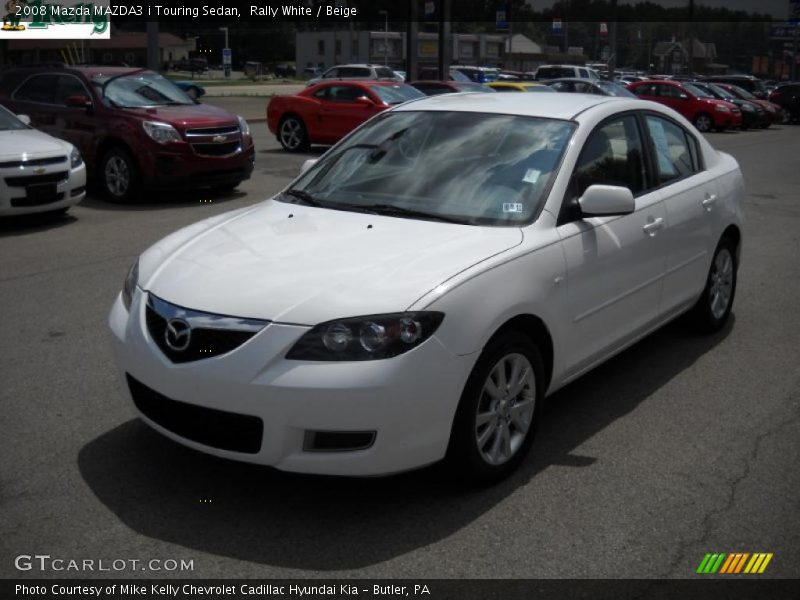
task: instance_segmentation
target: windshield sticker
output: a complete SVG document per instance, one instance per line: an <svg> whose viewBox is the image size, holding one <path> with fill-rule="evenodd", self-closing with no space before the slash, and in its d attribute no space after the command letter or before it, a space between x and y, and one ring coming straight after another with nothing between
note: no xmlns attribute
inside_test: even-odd
<svg viewBox="0 0 800 600"><path fill-rule="evenodd" d="M523 182L532 184L536 184L541 174L541 171L536 169L528 169L525 174L523 178Z"/></svg>
<svg viewBox="0 0 800 600"><path fill-rule="evenodd" d="M503 213L523 213L523 205L520 203L503 203Z"/></svg>

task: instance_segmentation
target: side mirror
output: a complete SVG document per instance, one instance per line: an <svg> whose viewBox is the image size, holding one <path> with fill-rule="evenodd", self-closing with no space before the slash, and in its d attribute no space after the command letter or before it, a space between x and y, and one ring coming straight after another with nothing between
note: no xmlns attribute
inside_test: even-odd
<svg viewBox="0 0 800 600"><path fill-rule="evenodd" d="M75 96L70 96L65 99L65 105L68 107L89 109L92 105L91 99L84 95L73 95Z"/></svg>
<svg viewBox="0 0 800 600"><path fill-rule="evenodd" d="M24 114L19 114L21 115L17 115L17 117L20 121L26 125L30 126L31 124L31 119L28 115Z"/></svg>
<svg viewBox="0 0 800 600"><path fill-rule="evenodd" d="M307 171L315 165L318 161L318 159L308 159L303 163L301 167L300 172L301 175Z"/></svg>
<svg viewBox="0 0 800 600"><path fill-rule="evenodd" d="M583 217L623 215L633 213L635 209L635 200L630 189L621 186L601 185L591 185L578 201Z"/></svg>

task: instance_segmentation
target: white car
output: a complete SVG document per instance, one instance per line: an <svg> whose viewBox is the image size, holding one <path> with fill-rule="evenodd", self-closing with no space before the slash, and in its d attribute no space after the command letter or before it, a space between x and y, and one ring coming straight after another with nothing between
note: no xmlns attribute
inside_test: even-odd
<svg viewBox="0 0 800 600"><path fill-rule="evenodd" d="M306 87L308 87L327 80L387 80L402 82L404 78L389 67L380 65L360 64L347 64L331 67L318 77L313 78L307 82Z"/></svg>
<svg viewBox="0 0 800 600"><path fill-rule="evenodd" d="M84 198L86 189L86 168L80 153L72 144L52 137L29 126L30 120L24 115L17 117L0 105L0 216L47 212L65 212Z"/></svg>
<svg viewBox="0 0 800 600"><path fill-rule="evenodd" d="M713 149L689 122L668 107L640 100L575 94L534 95L469 94L438 96L410 102L376 116L331 149L280 194L260 204L209 219L170 235L142 254L131 269L110 314L116 356L138 412L147 423L169 438L204 452L296 472L344 475L386 475L446 459L471 478L484 483L505 476L522 460L530 446L543 398L686 311L702 330L717 330L726 323L733 303L742 236L743 179L735 159Z"/></svg>

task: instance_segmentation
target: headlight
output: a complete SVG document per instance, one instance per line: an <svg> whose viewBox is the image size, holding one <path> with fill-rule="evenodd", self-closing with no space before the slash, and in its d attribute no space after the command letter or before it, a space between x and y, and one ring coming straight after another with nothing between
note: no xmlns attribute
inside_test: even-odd
<svg viewBox="0 0 800 600"><path fill-rule="evenodd" d="M742 105L741 108L743 111L748 112L755 112L756 109L753 106L749 105Z"/></svg>
<svg viewBox="0 0 800 600"><path fill-rule="evenodd" d="M727 106L719 105L715 105L715 110L719 112L730 112L730 110Z"/></svg>
<svg viewBox="0 0 800 600"><path fill-rule="evenodd" d="M139 260L137 259L135 263L131 266L125 279L122 294L123 304L129 312L135 290L138 283L139 273Z"/></svg>
<svg viewBox="0 0 800 600"><path fill-rule="evenodd" d="M248 124L246 120L241 116L237 116L239 123L242 135L250 135L250 129Z"/></svg>
<svg viewBox="0 0 800 600"><path fill-rule="evenodd" d="M434 333L444 318L444 314L437 312L408 312L401 313L360 317L337 320L317 325L305 334L292 348L285 357L291 360L324 361L360 361L390 358L404 353L421 344Z"/></svg>
<svg viewBox="0 0 800 600"><path fill-rule="evenodd" d="M183 140L177 130L171 125L164 123L148 121L143 121L142 123L144 130L150 138L159 143L164 144L170 142L178 142Z"/></svg>
<svg viewBox="0 0 800 600"><path fill-rule="evenodd" d="M77 148L73 148L70 159L71 161L71 168L75 168L79 167L83 164L83 160L81 155Z"/></svg>

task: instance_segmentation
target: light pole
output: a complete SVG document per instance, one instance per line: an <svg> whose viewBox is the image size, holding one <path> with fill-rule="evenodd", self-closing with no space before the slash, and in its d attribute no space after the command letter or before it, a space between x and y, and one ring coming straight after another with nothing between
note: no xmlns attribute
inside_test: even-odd
<svg viewBox="0 0 800 600"><path fill-rule="evenodd" d="M228 27L219 27L219 30L224 32L225 36L224 46L223 53L223 69L225 78L229 78L231 71L231 58L229 46L229 32Z"/></svg>
<svg viewBox="0 0 800 600"><path fill-rule="evenodd" d="M384 66L388 66L388 11L384 10L380 10L379 13L383 15L385 19L384 32Z"/></svg>

